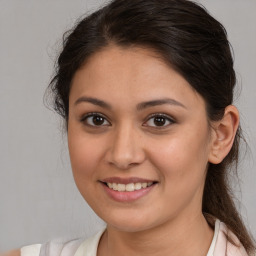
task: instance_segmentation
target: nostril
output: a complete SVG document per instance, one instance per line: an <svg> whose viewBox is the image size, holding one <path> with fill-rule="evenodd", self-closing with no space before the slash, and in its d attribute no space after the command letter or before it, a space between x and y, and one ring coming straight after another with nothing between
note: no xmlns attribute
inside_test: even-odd
<svg viewBox="0 0 256 256"><path fill-rule="evenodd" d="M110 164L113 165L122 170L130 169L130 168L135 166L139 164L140 163L136 163L128 162L128 160L125 164L124 161L111 161Z"/></svg>

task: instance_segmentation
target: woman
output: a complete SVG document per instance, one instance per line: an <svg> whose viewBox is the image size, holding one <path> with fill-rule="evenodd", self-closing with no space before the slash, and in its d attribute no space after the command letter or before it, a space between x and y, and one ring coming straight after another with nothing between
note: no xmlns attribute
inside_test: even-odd
<svg viewBox="0 0 256 256"><path fill-rule="evenodd" d="M62 244L49 243L21 248L21 256L40 255L183 255L205 255L209 256L236 255L254 255L255 246L236 209L230 193L227 171L230 166L237 161L240 133L238 109L232 105L234 88L236 80L231 53L225 30L221 24L208 14L204 8L192 2L183 0L133 0L116 0L82 20L69 34L64 41L64 46L58 60L57 72L50 86L55 96L55 109L66 121L70 157L75 181L81 194L92 208L107 224L106 228L87 241L75 240Z"/></svg>

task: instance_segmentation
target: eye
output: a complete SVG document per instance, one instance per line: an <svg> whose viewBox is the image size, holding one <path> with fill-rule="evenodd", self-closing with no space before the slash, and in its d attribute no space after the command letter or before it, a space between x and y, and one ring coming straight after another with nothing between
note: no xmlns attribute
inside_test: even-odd
<svg viewBox="0 0 256 256"><path fill-rule="evenodd" d="M155 114L153 115L149 118L145 124L147 125L145 126L158 127L165 127L170 125L174 123L175 123L173 119L166 115L162 114Z"/></svg>
<svg viewBox="0 0 256 256"><path fill-rule="evenodd" d="M93 127L100 126L109 126L110 124L109 122L105 117L98 113L90 113L88 114L81 119L81 123L82 122L89 126L95 126Z"/></svg>

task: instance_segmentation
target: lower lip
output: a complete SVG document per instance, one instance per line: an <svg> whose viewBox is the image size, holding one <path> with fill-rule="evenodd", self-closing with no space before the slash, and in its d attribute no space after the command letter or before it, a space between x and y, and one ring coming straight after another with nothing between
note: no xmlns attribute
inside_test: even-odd
<svg viewBox="0 0 256 256"><path fill-rule="evenodd" d="M146 188L129 192L125 191L125 192L114 191L116 190L111 189L107 186L104 184L102 184L103 187L106 192L110 197L116 201L121 202L131 202L139 199L143 197L149 193L155 186L155 184L152 185Z"/></svg>

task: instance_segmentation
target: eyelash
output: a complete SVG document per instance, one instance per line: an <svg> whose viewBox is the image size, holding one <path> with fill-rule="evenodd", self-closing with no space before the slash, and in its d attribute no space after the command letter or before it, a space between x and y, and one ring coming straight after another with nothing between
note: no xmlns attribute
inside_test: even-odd
<svg viewBox="0 0 256 256"><path fill-rule="evenodd" d="M168 115L161 113L155 113L151 115L150 115L143 124L143 126L147 126L152 127L159 129L162 129L175 123L175 121ZM87 114L81 118L81 122L88 126L93 127L99 127L111 125L111 124L107 119L105 116L100 113L94 112ZM145 123L147 123L152 119L157 117L163 118L164 124L163 126L159 126L155 125L156 126L150 125L145 125ZM103 124L97 125L88 123L88 118L99 117L103 119ZM169 122L167 125L165 125L166 121ZM106 122L109 124L104 124Z"/></svg>
<svg viewBox="0 0 256 256"><path fill-rule="evenodd" d="M155 113L153 114L148 117L146 122L145 123L149 122L150 120L156 118L156 117L160 118L159 117L164 119L166 123L167 120L169 123L169 124L161 126L151 126L149 127L153 127L157 129L163 129L175 123L174 119L172 118L168 115L161 113ZM147 126L145 125L143 124L143 126Z"/></svg>
<svg viewBox="0 0 256 256"><path fill-rule="evenodd" d="M95 117L99 117L103 119L104 119L104 123L106 120L110 125L110 123L105 116L100 113L94 112L90 113L89 113L84 116L81 118L81 122L88 126L93 127L97 127L106 126L106 124L104 125L96 125L90 124L88 123L88 119L92 117L92 118Z"/></svg>

